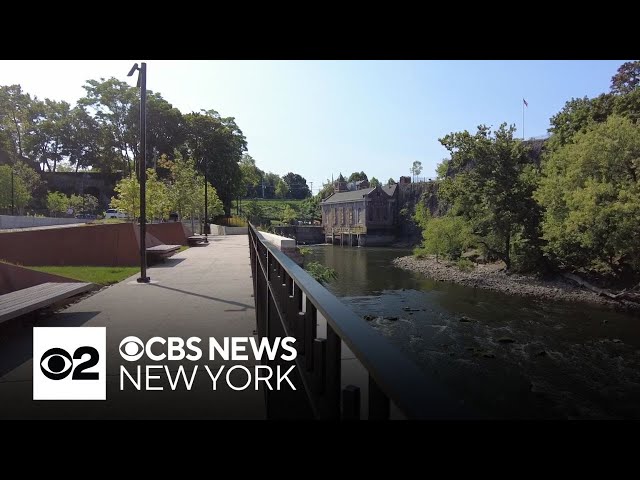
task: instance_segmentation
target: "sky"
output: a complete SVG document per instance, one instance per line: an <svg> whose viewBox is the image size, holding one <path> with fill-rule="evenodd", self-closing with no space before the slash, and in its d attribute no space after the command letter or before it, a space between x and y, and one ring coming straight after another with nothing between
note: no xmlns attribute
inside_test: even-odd
<svg viewBox="0 0 640 480"><path fill-rule="evenodd" d="M610 80L624 60L588 61L456 61L237 61L147 60L147 86L183 112L213 109L225 117L233 117L247 139L249 153L261 169L283 175L289 172L299 173L313 184L314 194L327 179L362 170L384 182L408 174L414 160L422 161L424 178L435 177L435 167L448 153L437 140L450 132L468 130L472 132L481 124L497 127L503 122L516 125L520 137L523 133L523 107L525 138L545 136L552 116L572 97L592 97L609 90ZM85 80L114 77L134 85L136 77L126 77L135 60L63 61L30 61L0 61L0 85L20 84L24 91L43 99L65 100L73 104L84 95Z"/></svg>

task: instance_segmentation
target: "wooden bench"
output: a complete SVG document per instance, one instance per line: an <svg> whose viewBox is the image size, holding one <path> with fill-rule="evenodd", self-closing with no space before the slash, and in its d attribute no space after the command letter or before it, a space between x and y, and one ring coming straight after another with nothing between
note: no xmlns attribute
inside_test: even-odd
<svg viewBox="0 0 640 480"><path fill-rule="evenodd" d="M196 235L188 237L188 242L189 246L193 246L204 245L204 236Z"/></svg>
<svg viewBox="0 0 640 480"><path fill-rule="evenodd" d="M0 296L0 323L30 312L49 306L61 300L92 290L98 286L92 283L60 283L48 282L42 284L8 293Z"/></svg>
<svg viewBox="0 0 640 480"><path fill-rule="evenodd" d="M168 257L172 255L180 249L182 245L167 245L164 244L146 248L147 255L150 260L163 259Z"/></svg>

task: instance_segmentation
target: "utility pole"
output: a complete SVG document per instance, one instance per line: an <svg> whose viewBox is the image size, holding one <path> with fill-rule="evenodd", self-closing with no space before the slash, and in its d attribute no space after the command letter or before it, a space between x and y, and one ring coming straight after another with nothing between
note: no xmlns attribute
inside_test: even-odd
<svg viewBox="0 0 640 480"><path fill-rule="evenodd" d="M265 196L265 191L264 176L262 179L262 197L264 200Z"/></svg>
<svg viewBox="0 0 640 480"><path fill-rule="evenodd" d="M311 188L311 196L313 196L313 182L310 182Z"/></svg>

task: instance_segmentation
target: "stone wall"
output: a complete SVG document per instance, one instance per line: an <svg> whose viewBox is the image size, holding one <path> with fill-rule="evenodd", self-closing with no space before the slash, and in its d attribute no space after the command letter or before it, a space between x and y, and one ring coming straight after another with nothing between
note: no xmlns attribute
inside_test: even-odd
<svg viewBox="0 0 640 480"><path fill-rule="evenodd" d="M289 226L281 226L273 227L274 232L278 235L294 239L297 244L319 244L324 243L325 239L323 228L322 226L302 225L291 225Z"/></svg>

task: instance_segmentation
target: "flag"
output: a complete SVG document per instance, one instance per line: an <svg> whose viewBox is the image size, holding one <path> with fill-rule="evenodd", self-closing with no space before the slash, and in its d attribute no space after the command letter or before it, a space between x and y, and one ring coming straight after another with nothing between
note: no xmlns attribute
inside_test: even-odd
<svg viewBox="0 0 640 480"><path fill-rule="evenodd" d="M523 100L524 106L528 107L528 105L527 101L523 98Z"/></svg>

